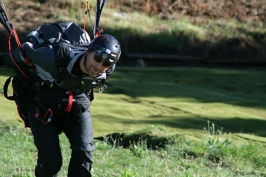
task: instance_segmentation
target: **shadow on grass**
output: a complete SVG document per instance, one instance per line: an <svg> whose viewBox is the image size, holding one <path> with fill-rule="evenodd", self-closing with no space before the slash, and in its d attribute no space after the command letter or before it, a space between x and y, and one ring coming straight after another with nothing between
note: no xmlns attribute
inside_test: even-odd
<svg viewBox="0 0 266 177"><path fill-rule="evenodd" d="M105 141L113 145L117 146L121 146L127 148L135 143L140 143L145 141L147 147L152 149L165 148L166 144L171 144L173 140L172 138L176 139L178 134L169 136L167 133L159 133L155 136L152 131L157 132L156 127L175 128L187 130L195 130L198 132L202 131L203 134L218 135L233 133L243 133L257 136L266 137L265 127L266 125L266 121L257 119L237 118L233 117L233 118L214 120L209 120L202 118L180 118L176 120L172 117L166 117L167 120L156 120L156 118L152 118L149 120L145 119L137 120L125 120L123 121L119 120L119 123L126 125L133 125L137 127L144 124L153 125L154 128L150 128L145 131L137 131L133 133L113 133L98 137L95 137L96 140Z"/></svg>
<svg viewBox="0 0 266 177"><path fill-rule="evenodd" d="M165 106L157 101L153 101L153 97L162 98L176 98L177 100L187 99L191 101L202 103L223 103L233 105L255 108L266 108L266 81L265 83L266 72L260 68L214 68L192 67L174 67L170 68L150 67L143 68L127 67L117 67L116 71L111 75L109 80L106 81L107 88L104 93L115 95L116 94L123 94L129 97L123 101L134 103L140 103L144 97L150 99L149 105L155 104ZM0 66L0 75L5 76L9 76L15 73L11 70ZM178 107L172 107L173 110L178 110Z"/></svg>
<svg viewBox="0 0 266 177"><path fill-rule="evenodd" d="M149 120L145 119L137 120L128 120L120 121L120 123L125 124L130 124L128 125L134 124L139 125L144 124L148 124L158 126L158 125L173 128L185 129L198 130L207 131L208 127L208 121L210 122L210 126L214 125L215 131L219 130L223 132L224 133L240 133L251 134L263 137L266 137L265 126L266 128L266 122L265 120L261 120L254 118L255 119L249 118L240 118L234 117L226 119L217 119L195 118L184 118L166 117L165 120L160 119L152 118Z"/></svg>
<svg viewBox="0 0 266 177"><path fill-rule="evenodd" d="M129 96L133 100L128 100L128 102L136 102L141 101L140 97L154 97L186 99L197 100L194 102L207 103L215 103L217 102L246 107L251 107L266 108L266 82L263 80L266 76L266 72L259 68L209 68L197 67L153 68L123 68L117 68L117 70L111 77L110 81L106 82L108 88L105 93L114 94L124 94ZM153 104L152 100L149 104Z"/></svg>

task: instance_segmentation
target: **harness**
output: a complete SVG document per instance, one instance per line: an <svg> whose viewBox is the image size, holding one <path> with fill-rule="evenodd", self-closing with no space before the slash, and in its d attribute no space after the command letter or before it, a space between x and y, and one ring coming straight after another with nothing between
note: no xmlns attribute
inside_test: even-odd
<svg viewBox="0 0 266 177"><path fill-rule="evenodd" d="M24 122L26 127L30 127L27 117L28 107L33 104L38 105L38 107L46 109L42 122L45 124L49 123L52 119L55 110L54 108L45 106L45 100L44 103L38 102L38 96L41 91L43 95L47 94L51 91L60 90L67 90L67 93L59 93L54 95L67 95L63 99L63 103L59 105L55 103L53 106L58 107L67 113L71 112L75 107L75 95L82 93L86 96L90 95L90 99L93 99L92 87L100 86L99 91L102 92L103 88L105 88L104 82L106 78L86 79L72 76L67 70L67 66L70 61L69 52L69 46L76 53L86 51L91 40L85 29L85 20L83 30L79 26L72 22L45 24L28 34L23 43L28 41L32 43L34 47L40 47L51 43L55 49L57 59L58 75L53 83L40 79L35 72L35 65L23 54L22 47L15 28L10 21L5 11L3 1L0 7L0 21L1 23L9 33L8 44L8 48L9 56L15 66L16 75L9 77L6 81L3 88L4 96L9 100L15 101L20 117ZM105 0L101 2L97 0L95 23L93 27L94 38L99 35L104 31L102 29L98 28L100 19L101 12L106 1ZM25 66L20 66L14 59L12 55L11 42L12 38L15 41L21 53L24 58ZM8 95L8 88L11 83L14 91L12 96ZM90 15L88 1L87 1L85 14ZM35 118L39 117L38 109L36 111ZM90 90L85 94L84 90ZM53 42L49 39L54 38ZM78 109L86 109L84 108L75 108ZM70 43L65 43L66 40ZM47 95L46 98L50 98ZM112 73L113 68L111 70Z"/></svg>

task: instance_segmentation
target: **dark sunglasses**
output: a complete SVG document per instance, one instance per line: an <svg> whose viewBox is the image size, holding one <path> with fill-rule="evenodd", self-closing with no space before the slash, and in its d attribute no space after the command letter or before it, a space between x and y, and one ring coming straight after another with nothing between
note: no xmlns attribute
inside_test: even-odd
<svg viewBox="0 0 266 177"><path fill-rule="evenodd" d="M99 63L102 62L102 65L105 67L110 67L111 65L107 60L103 59L98 55L95 53L94 52L95 56L94 54L94 60Z"/></svg>

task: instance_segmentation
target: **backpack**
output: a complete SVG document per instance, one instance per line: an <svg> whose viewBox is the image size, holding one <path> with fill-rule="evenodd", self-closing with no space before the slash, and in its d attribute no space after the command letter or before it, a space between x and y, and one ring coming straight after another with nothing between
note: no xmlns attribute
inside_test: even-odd
<svg viewBox="0 0 266 177"><path fill-rule="evenodd" d="M36 29L27 35L23 42L31 42L34 47L39 47L43 45L47 45L47 44L51 38L55 41L64 41L71 44L76 45L83 45L87 46L90 42L90 38L87 32L83 29L79 27L76 23L72 22L65 22L63 23L59 23L45 24L40 26ZM28 79L33 77L30 71L32 69L31 67L19 66L22 71L22 73L18 68L14 68L16 72L15 76L10 76L6 81L3 88L4 95L8 100L12 100L16 103L19 116L23 120L25 127L31 127L27 118L28 109L30 105L33 101L32 98L36 92L37 87L35 81L34 83L32 79ZM11 82L13 90L13 95L11 96L8 95L8 88Z"/></svg>
<svg viewBox="0 0 266 177"><path fill-rule="evenodd" d="M83 29L79 27L76 23L72 22L64 22L62 23L56 23L46 24L39 26L39 27L28 34L25 39L24 42L30 42L32 43L34 47L39 47L37 46L47 41L51 40L49 39L53 39L56 41L62 40L67 41L72 44L86 44L90 43L90 38L87 32Z"/></svg>

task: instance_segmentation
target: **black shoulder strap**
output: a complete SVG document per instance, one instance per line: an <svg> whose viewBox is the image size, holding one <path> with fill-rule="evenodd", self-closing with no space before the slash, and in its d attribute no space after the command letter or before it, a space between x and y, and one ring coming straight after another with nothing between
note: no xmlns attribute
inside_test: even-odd
<svg viewBox="0 0 266 177"><path fill-rule="evenodd" d="M6 99L11 100L16 100L17 97L13 95L14 96L8 96L8 87L11 81L11 79L15 76L10 76L6 81L4 84L3 89L4 95Z"/></svg>

